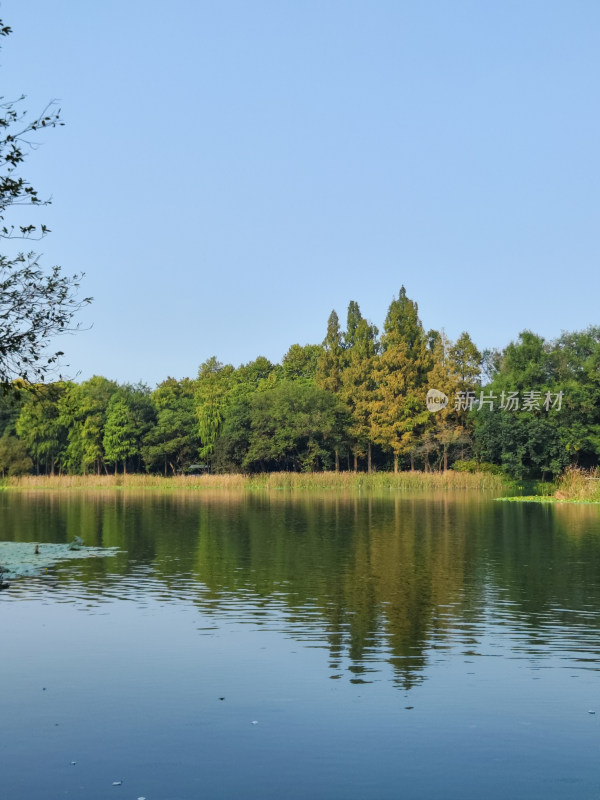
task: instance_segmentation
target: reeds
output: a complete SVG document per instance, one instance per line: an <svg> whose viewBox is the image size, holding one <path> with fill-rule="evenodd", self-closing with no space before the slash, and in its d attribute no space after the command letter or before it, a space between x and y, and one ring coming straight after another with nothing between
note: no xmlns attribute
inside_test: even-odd
<svg viewBox="0 0 600 800"><path fill-rule="evenodd" d="M557 490L554 497L560 500L571 500L600 502L600 469L596 469L586 470L575 467L568 467L559 478L557 482Z"/></svg>
<svg viewBox="0 0 600 800"><path fill-rule="evenodd" d="M466 489L487 490L501 490L504 485L501 476L488 473L448 472L401 472L397 473L379 472L371 473L337 472L303 473L288 472L266 473L253 475L227 474L164 477L153 475L143 475L29 476L8 478L3 482L6 488L24 490L134 489L163 490L183 489L198 491L209 489L243 490L248 489L289 490L299 491L315 489L357 491L384 490L426 490L431 489L462 490Z"/></svg>

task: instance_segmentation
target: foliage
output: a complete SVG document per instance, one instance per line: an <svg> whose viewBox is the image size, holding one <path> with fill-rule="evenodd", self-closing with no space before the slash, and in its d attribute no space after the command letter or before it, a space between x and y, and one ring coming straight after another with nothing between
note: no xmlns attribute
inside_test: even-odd
<svg viewBox="0 0 600 800"><path fill-rule="evenodd" d="M149 430L144 439L142 453L146 468L151 471L161 469L166 473L177 474L194 462L198 451L199 441L195 431L196 416L194 395L195 389L193 382L187 378L180 382L173 378L169 378L158 386L150 397L157 421Z"/></svg>
<svg viewBox="0 0 600 800"><path fill-rule="evenodd" d="M283 378L292 380L297 379L313 380L317 371L318 360L321 350L320 346L307 344L303 346L297 344L293 344L284 356L282 362L282 368Z"/></svg>
<svg viewBox="0 0 600 800"><path fill-rule="evenodd" d="M0 475L3 479L6 475L11 476L20 476L26 474L31 470L33 463L31 459L27 454L26 446L20 439L5 432L0 439Z"/></svg>
<svg viewBox="0 0 600 800"><path fill-rule="evenodd" d="M320 387L336 394L340 391L342 380L342 373L344 365L344 351L343 336L341 332L337 313L333 310L330 315L327 328L327 333L317 360L317 367L315 375L315 382Z"/></svg>
<svg viewBox="0 0 600 800"><path fill-rule="evenodd" d="M204 459L208 458L212 452L223 421L229 393L233 385L234 379L233 374L235 369L230 365L223 365L213 356L201 365L195 391L196 412L198 424L197 429L201 444L200 451L200 457Z"/></svg>
<svg viewBox="0 0 600 800"><path fill-rule="evenodd" d="M104 430L103 443L106 461L113 464L116 472L118 463L122 462L123 472L127 472L127 461L133 460L137 468L141 467L142 444L148 432L155 423L155 413L151 403L149 389L143 385L132 386L126 385L120 387L111 397L108 405L106 422Z"/></svg>
<svg viewBox="0 0 600 800"><path fill-rule="evenodd" d="M410 300L403 285L397 298L391 303L386 317L382 339L382 352L375 365L374 374L376 389L374 394L372 418L372 438L394 454L394 470L398 471L399 456L410 455L412 465L420 431L430 418L425 403L425 385L427 373L431 365L431 359L427 349L426 337L419 317L417 304Z"/></svg>
<svg viewBox="0 0 600 800"><path fill-rule="evenodd" d="M94 470L99 474L102 468L107 469L103 442L109 403L112 396L118 389L117 384L100 376L95 376L79 385L71 384L61 399L59 406L60 421L67 430L68 443L61 459L62 466L69 472L84 474Z"/></svg>
<svg viewBox="0 0 600 800"><path fill-rule="evenodd" d="M212 357L201 365L196 380L167 378L152 393L146 386L121 386L98 375L80 384L64 383L30 385L17 380L8 395L0 396L0 433L23 442L36 472L49 474L56 470L74 475L118 469L177 475L199 460L214 472L312 471L365 469L369 471L406 468L437 472L502 471L519 482L555 477L568 466L596 467L600 459L600 327L566 334L551 343L528 331L494 356L491 382L481 386L485 360L465 331L453 344L441 329L424 332L416 307L403 288L390 306L380 341L377 328L363 317L357 302L350 301L346 331L341 331L337 312L330 313L323 345L292 345L279 366L262 357L235 368ZM562 404L541 404L529 411L508 409L507 398L519 391L526 395L530 389L562 400ZM442 391L450 398L447 406L430 414L425 401L429 388ZM460 392L471 394L466 406L456 402Z"/></svg>
<svg viewBox="0 0 600 800"><path fill-rule="evenodd" d="M54 474L55 469L60 460L60 454L66 445L67 432L60 418L59 407L60 402L69 385L63 382L46 385L40 384L29 388L25 395L16 424L16 434L25 445L36 466L38 473L41 467L47 473Z"/></svg>
<svg viewBox="0 0 600 800"><path fill-rule="evenodd" d="M253 471L277 468L312 471L328 468L331 463L331 447L339 443L343 437L346 412L337 398L327 391L306 383L287 380L281 382L270 390L253 395L250 401L249 416L250 423L248 451L242 464Z"/></svg>
<svg viewBox="0 0 600 800"><path fill-rule="evenodd" d="M372 439L372 421L376 388L374 371L378 349L377 335L379 330L360 315L358 304L351 302L348 312L348 317L353 326L352 335L346 334L346 342L352 342L346 353L346 364L342 374L340 396L350 414L350 421L348 431L354 454L354 470L357 470L359 456L367 454L369 467Z"/></svg>
<svg viewBox="0 0 600 800"><path fill-rule="evenodd" d="M47 273L40 268L38 256L33 251L12 256L0 255L0 385L9 386L12 378L19 376L28 381L43 381L46 375L55 368L62 351L48 352L47 347L53 336L77 329L71 327L71 321L76 313L90 298L79 301L76 296L81 275L65 276L56 265ZM35 136L38 131L61 126L60 111L51 104L38 116L28 119L27 114L19 109L23 96L14 101L0 99L0 158L5 170L0 176L0 238L40 238L50 232L45 225L37 226L30 223L10 225L5 220L7 210L17 206L40 206L50 201L41 201L37 190L18 173L28 153L35 144ZM0 21L0 35L5 36L12 31Z"/></svg>
<svg viewBox="0 0 600 800"><path fill-rule="evenodd" d="M556 342L546 342L543 338L528 331L521 333L518 340L509 344L499 358L492 382L485 387L486 395L495 395L497 407L473 410L470 415L474 426L476 451L479 459L501 464L510 476L517 479L559 474L569 465L590 466L597 465L600 449L600 328L590 328L582 332L562 335ZM532 410L501 408L502 399L517 391L538 391L542 400L549 394L555 399L562 392L560 407L553 403L546 408L542 402Z"/></svg>
<svg viewBox="0 0 600 800"><path fill-rule="evenodd" d="M497 465L487 462L477 462L475 459L465 460L458 459L453 462L452 467L453 471L458 472L464 472L475 473L480 472L502 475L502 469Z"/></svg>

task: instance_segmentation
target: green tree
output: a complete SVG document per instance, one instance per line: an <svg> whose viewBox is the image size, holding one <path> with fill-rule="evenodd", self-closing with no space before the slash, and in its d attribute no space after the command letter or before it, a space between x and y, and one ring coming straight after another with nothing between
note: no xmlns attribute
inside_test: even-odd
<svg viewBox="0 0 600 800"><path fill-rule="evenodd" d="M14 436L16 432L16 421L19 415L24 395L26 391L25 385L21 378L12 382L9 389L3 391L0 387L0 435L7 433Z"/></svg>
<svg viewBox="0 0 600 800"><path fill-rule="evenodd" d="M449 465L449 457L456 446L462 449L461 458L465 455L465 448L470 444L470 438L463 419L462 412L456 411L455 398L460 387L467 386L471 389L471 384L466 384L462 381L463 373L461 373L453 355L455 346L447 338L444 331L438 332L430 331L428 335L431 355L431 368L427 375L427 388L443 392L449 399L448 406L429 414L424 432L422 433L418 449L423 458L426 471L431 467L430 459L432 455L438 460L438 465L446 471Z"/></svg>
<svg viewBox="0 0 600 800"><path fill-rule="evenodd" d="M329 316L326 335L322 345L322 349L318 356L315 377L316 385L335 394L339 393L341 386L341 376L344 365L344 351L343 336L341 332L337 313L333 310Z"/></svg>
<svg viewBox="0 0 600 800"><path fill-rule="evenodd" d="M340 329L338 314L333 309L328 320L327 332L317 362L317 369L315 375L315 382L318 387L338 395L342 388L342 375L345 364L345 357L343 335ZM339 449L335 448L335 470L339 472Z"/></svg>
<svg viewBox="0 0 600 800"><path fill-rule="evenodd" d="M293 344L284 356L282 362L282 371L284 379L296 380L303 379L313 381L317 370L318 359L322 348L318 345L305 345Z"/></svg>
<svg viewBox="0 0 600 800"><path fill-rule="evenodd" d="M508 474L517 479L559 474L568 464L592 466L598 463L600 451L600 382L597 374L600 361L600 329L592 328L580 333L565 334L555 342L549 342L529 331L522 332L516 342L511 342L500 355L492 381L484 387L485 396L495 404L493 410L488 401L483 408L475 409L469 414L473 423L476 451L479 459L501 465ZM527 408L523 405L524 396L537 391L537 402ZM561 393L561 403L555 402ZM552 402L544 403L549 395Z"/></svg>
<svg viewBox="0 0 600 800"><path fill-rule="evenodd" d="M419 317L417 304L407 297L404 286L402 286L398 298L394 298L387 313L382 340L382 352L377 361L374 372L376 388L372 417L373 439L394 454L394 471L398 471L399 456L410 455L412 469L414 467L414 455L420 432L427 421L428 415L425 402L427 374L431 366L431 356L428 351L425 333Z"/></svg>
<svg viewBox="0 0 600 800"><path fill-rule="evenodd" d="M234 369L232 365L223 365L213 356L201 365L196 385L195 400L197 423L197 429L201 444L199 452L201 458L208 459L212 454L225 414L230 392L235 382Z"/></svg>
<svg viewBox="0 0 600 800"><path fill-rule="evenodd" d="M118 462L122 463L123 473L127 473L127 464L130 459L139 470L141 466L142 444L148 432L156 420L151 402L149 388L143 385L125 385L120 387L111 397L108 405L106 423L104 428L103 445L106 462L113 464L116 474Z"/></svg>
<svg viewBox="0 0 600 800"><path fill-rule="evenodd" d="M346 341L352 344L346 351L346 365L342 374L342 383L340 395L350 414L349 432L354 456L354 471L358 471L358 456L367 456L367 470L371 472L372 450L372 417L374 408L376 387L374 373L378 351L377 328L362 317L357 303L352 303L348 313L349 319L352 312L354 326L351 340L346 334Z"/></svg>
<svg viewBox="0 0 600 800"><path fill-rule="evenodd" d="M456 388L457 391L473 391L479 385L482 368L482 356L467 332L463 332L454 344L450 345L448 353L448 358L453 371L458 376L458 382Z"/></svg>
<svg viewBox="0 0 600 800"><path fill-rule="evenodd" d="M62 457L62 465L70 474L86 474L94 471L99 475L102 469L106 470L105 456L103 444L105 427L110 399L118 388L116 383L100 376L95 376L80 384L71 384L59 401L59 410L60 421L66 429L68 442Z"/></svg>
<svg viewBox="0 0 600 800"><path fill-rule="evenodd" d="M348 349L354 346L356 334L358 326L363 318L358 303L352 300L349 303L347 311L347 321L346 330L344 334L344 346Z"/></svg>
<svg viewBox="0 0 600 800"><path fill-rule="evenodd" d="M249 447L243 465L252 470L286 469L312 471L328 468L332 462L333 449L343 440L347 421L347 413L340 401L331 393L305 382L286 380L277 384L271 389L253 395L250 400L250 424Z"/></svg>
<svg viewBox="0 0 600 800"><path fill-rule="evenodd" d="M250 446L252 433L251 428L251 418L252 394L246 394L237 397L228 405L227 413L220 431L219 436L215 443L212 460L212 467L217 472L241 472L248 465L247 456ZM270 391L266 387L260 391Z"/></svg>
<svg viewBox="0 0 600 800"><path fill-rule="evenodd" d="M3 479L6 475L13 476L18 476L26 474L31 470L33 463L26 450L25 444L16 437L5 432L0 439L0 475Z"/></svg>
<svg viewBox="0 0 600 800"><path fill-rule="evenodd" d="M54 474L56 466L60 464L62 451L66 445L67 432L60 418L59 409L60 400L69 387L68 383L61 382L47 385L41 384L30 387L24 398L20 413L16 423L16 431L19 438L25 445L35 464L37 472L43 471L47 474Z"/></svg>
<svg viewBox="0 0 600 800"><path fill-rule="evenodd" d="M251 399L254 394L269 391L282 379L282 369L261 356L253 361L238 367L232 375L231 387L227 394L223 412L223 418L211 457L211 467L218 472L241 472L250 444L250 413Z"/></svg>
<svg viewBox="0 0 600 800"><path fill-rule="evenodd" d="M152 470L161 469L166 476L168 471L174 474L183 470L194 462L200 442L196 432L195 383L188 378L178 381L173 378L166 378L150 396L156 415L156 422L149 430L144 440L142 452L147 468Z"/></svg>

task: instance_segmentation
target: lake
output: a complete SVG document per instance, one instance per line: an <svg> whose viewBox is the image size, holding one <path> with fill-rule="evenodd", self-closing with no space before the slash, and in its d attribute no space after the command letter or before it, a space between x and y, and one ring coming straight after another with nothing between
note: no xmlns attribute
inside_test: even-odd
<svg viewBox="0 0 600 800"><path fill-rule="evenodd" d="M0 594L2 717L0 740L3 798L113 798L119 799L266 798L457 798L598 798L600 786L600 510L595 506L502 503L478 493L356 495L223 490L186 493L0 493L0 540L62 544L80 535L87 545L119 548L116 555L61 563L39 578L16 580Z"/></svg>

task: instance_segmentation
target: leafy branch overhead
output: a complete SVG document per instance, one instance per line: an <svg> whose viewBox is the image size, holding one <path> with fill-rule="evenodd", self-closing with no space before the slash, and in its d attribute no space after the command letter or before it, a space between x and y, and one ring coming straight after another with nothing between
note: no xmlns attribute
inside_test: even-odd
<svg viewBox="0 0 600 800"><path fill-rule="evenodd" d="M48 272L43 270L35 253L29 252L10 257L0 254L0 385L6 386L15 376L32 381L42 381L55 367L63 351L48 352L48 343L54 336L77 330L79 326L71 326L71 320L81 307L91 302L91 298L77 299L77 292L83 273L66 276L57 265ZM47 226L29 223L9 224L5 221L8 212L17 206L42 206L50 204L51 199L40 199L39 193L20 173L20 169L28 154L38 146L35 136L40 131L64 125L55 102L50 102L40 114L29 120L27 111L20 106L25 97L21 96L15 100L0 99L0 238L9 239L40 239L50 232ZM0 36L8 36L12 30L0 21Z"/></svg>

